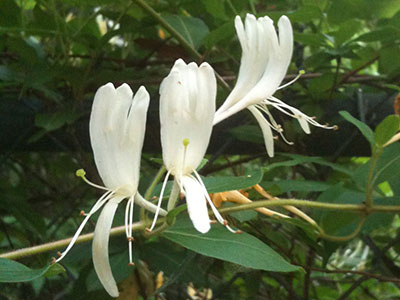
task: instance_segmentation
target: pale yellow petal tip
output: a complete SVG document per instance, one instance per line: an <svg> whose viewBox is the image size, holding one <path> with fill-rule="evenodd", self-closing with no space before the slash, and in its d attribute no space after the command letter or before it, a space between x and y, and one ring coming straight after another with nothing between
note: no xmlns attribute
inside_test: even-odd
<svg viewBox="0 0 400 300"><path fill-rule="evenodd" d="M87 174L86 173L84 169L78 169L75 174L76 174L77 177L83 177Z"/></svg>
<svg viewBox="0 0 400 300"><path fill-rule="evenodd" d="M189 140L190 139L186 138L185 139L184 138L182 142L185 147L187 147L189 144Z"/></svg>

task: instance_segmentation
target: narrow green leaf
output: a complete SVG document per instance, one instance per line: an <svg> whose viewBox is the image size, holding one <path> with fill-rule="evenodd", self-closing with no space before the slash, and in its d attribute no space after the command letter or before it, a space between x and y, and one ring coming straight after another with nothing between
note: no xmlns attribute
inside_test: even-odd
<svg viewBox="0 0 400 300"><path fill-rule="evenodd" d="M47 276L45 277L53 276L65 271L63 267L58 264L52 264L40 269L31 269L24 265L20 263L4 258L0 258L0 282L22 282L31 281L42 276Z"/></svg>
<svg viewBox="0 0 400 300"><path fill-rule="evenodd" d="M382 146L387 142L399 131L400 127L400 117L397 115L390 115L384 119L377 127L375 131L375 139L376 143L378 146Z"/></svg>
<svg viewBox="0 0 400 300"><path fill-rule="evenodd" d="M218 224L212 226L211 230L207 234L202 234L196 231L188 218L179 218L176 224L163 232L163 236L170 240L198 253L208 256L238 264L249 268L280 272L290 272L299 270L300 268L292 265L286 261L277 253L267 245L248 233L236 234L232 233L224 227Z"/></svg>
<svg viewBox="0 0 400 300"><path fill-rule="evenodd" d="M366 139L368 140L371 145L375 145L375 141L374 134L370 127L364 123L353 117L349 112L345 111L340 111L339 114L345 119L349 122L356 126L361 132Z"/></svg>

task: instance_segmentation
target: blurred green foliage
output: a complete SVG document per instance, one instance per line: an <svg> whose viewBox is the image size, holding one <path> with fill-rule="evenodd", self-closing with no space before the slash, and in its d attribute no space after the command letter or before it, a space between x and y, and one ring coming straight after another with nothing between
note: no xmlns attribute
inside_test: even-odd
<svg viewBox="0 0 400 300"><path fill-rule="evenodd" d="M288 78L303 68L307 72L299 81L276 94L280 99L317 118L339 126L338 132L314 129L311 135L305 136L296 122L276 115L294 147L277 140L278 153L274 159L267 158L259 130L245 112L215 128L207 162L201 171L207 186L216 191L245 188L258 183L273 195L285 198L307 199L330 203L364 203L369 170L371 150L384 145L399 129L400 97L400 0L203 0L148 0L148 4L232 86L238 72L241 51L233 25L234 16L252 13L261 16L267 15L276 21L283 13L290 18L294 28L295 48ZM188 51L153 17L135 1L109 0L0 0L0 215L0 249L2 253L71 236L82 221L78 211L90 209L98 195L75 177L75 169L84 168L93 181L100 182L88 143L88 118L94 92L107 81L119 85L126 82L135 90L144 84L152 95L141 172L140 191L144 193L159 167L160 156L158 114L158 86L176 59L201 62ZM122 290L121 299L196 299L211 289L214 299L399 299L400 220L396 214L380 213L369 215L357 238L339 244L319 239L312 228L302 220L276 220L250 211L228 215L229 222L246 232L246 236L229 238L230 233L219 228L212 232L220 242L209 241L185 227L185 212L163 235L147 238L141 234L135 236L135 269L128 268L126 240L122 237L112 237L110 245L111 266ZM76 245L61 263L66 271L59 269L45 277L51 257L56 255L55 251L20 259L30 268L0 260L1 281L33 281L1 284L0 299L109 299L93 271L90 243ZM400 150L398 143L383 149L373 173L373 197L377 204L400 205ZM353 232L361 216L357 213L305 209L327 233L343 236ZM305 270L288 273L272 272L281 269L264 267L269 263L294 269L299 266ZM226 98L227 91L220 86L218 93L218 105ZM245 246L253 241L259 248L257 252L247 252ZM113 225L123 225L123 214L118 212ZM248 190L250 200L263 198L253 190ZM93 231L95 219L87 225L87 232ZM163 284L157 297L153 294L162 280ZM141 212L137 209L134 216L138 220ZM242 245L235 250L235 240Z"/></svg>

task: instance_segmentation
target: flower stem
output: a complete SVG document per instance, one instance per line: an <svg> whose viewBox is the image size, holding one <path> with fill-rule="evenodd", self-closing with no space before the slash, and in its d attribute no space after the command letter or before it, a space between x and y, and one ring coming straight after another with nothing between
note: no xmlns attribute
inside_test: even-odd
<svg viewBox="0 0 400 300"><path fill-rule="evenodd" d="M368 175L366 189L366 194L365 203L367 207L372 207L373 205L373 201L374 181L373 177L374 173L374 170L378 159L381 154L383 149L379 147L375 147L377 148L372 149L372 156L370 161L370 165Z"/></svg>
<svg viewBox="0 0 400 300"><path fill-rule="evenodd" d="M166 169L164 165L162 165L158 171L151 184L147 189L144 195L144 198L149 201L150 201L150 198L155 188L160 181L166 171Z"/></svg>

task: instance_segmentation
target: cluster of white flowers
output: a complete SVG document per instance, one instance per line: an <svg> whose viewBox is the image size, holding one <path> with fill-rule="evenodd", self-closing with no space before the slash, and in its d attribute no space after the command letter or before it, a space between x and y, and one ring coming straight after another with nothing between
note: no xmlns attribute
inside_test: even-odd
<svg viewBox="0 0 400 300"><path fill-rule="evenodd" d="M217 88L216 79L213 69L208 63L203 63L199 66L194 62L187 64L180 58L176 61L169 74L163 81L160 87L160 109L161 137L163 161L168 172L165 178L157 206L145 200L137 191L139 179L140 158L145 133L146 115L150 98L148 93L144 87L140 87L134 97L128 85L124 84L116 89L109 83L99 88L94 99L90 120L90 136L96 165L105 187L88 182L82 169L76 173L90 184L106 191L86 216L70 244L57 261L64 257L76 240L90 216L104 206L96 225L93 243L93 260L95 269L101 282L109 294L116 298L119 294L116 283L113 277L108 257L108 246L109 234L118 204L128 198L125 217L126 233L128 239L130 263L132 265L132 231L133 207L135 203L156 214L150 230L154 228L158 214L167 215L166 211L161 208L161 203L168 178L173 174L174 182L168 205L168 210L173 209L178 195L185 196L189 215L195 228L202 233L210 231L210 221L207 209L207 201L212 209L217 220L229 229L234 232L215 208L199 175L196 171L206 153L213 126L234 114L246 108L254 115L262 130L268 155L272 157L274 153L273 130L282 135L282 128L275 120L268 109L272 107L298 120L305 133L310 133L309 124L321 127L329 128L318 123L312 118L274 97L275 91L291 83L280 86L290 64L293 48L293 34L290 20L283 15L278 22L279 36L276 31L272 20L268 17L257 18L248 13L244 24L238 15L235 21L235 27L242 49L242 57L237 83L221 107L215 112L215 105Z"/></svg>

